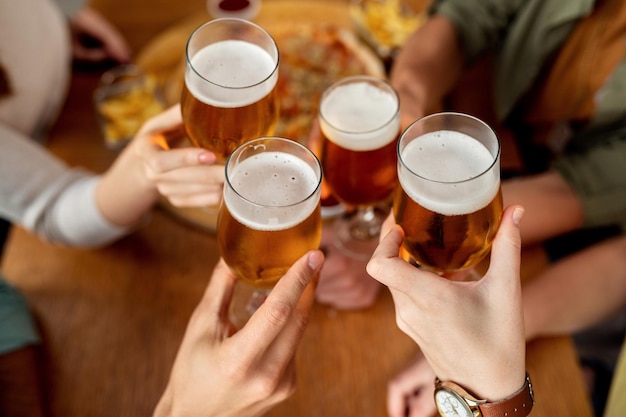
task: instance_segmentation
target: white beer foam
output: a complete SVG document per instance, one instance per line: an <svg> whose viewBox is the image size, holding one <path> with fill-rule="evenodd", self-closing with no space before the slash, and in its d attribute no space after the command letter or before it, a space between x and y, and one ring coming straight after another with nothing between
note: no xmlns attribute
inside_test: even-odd
<svg viewBox="0 0 626 417"><path fill-rule="evenodd" d="M312 198L302 204L298 204L312 194L318 186L319 179L314 170L305 162L289 153L279 152L265 152L249 158L241 162L229 173L230 183L237 193L228 186L224 186L224 201L233 217L243 224L253 229L266 231L281 230L296 226L308 217L317 207L320 199ZM244 197L247 201L243 201L236 193ZM251 205L252 201L260 206ZM273 209L266 209L267 205Z"/></svg>
<svg viewBox="0 0 626 417"><path fill-rule="evenodd" d="M497 166L485 174L480 175L492 166L494 157L483 144L471 137L459 132L443 130L426 134L412 141L402 151L401 158L404 163L417 177L408 172L405 167L398 166L399 180L404 190L415 202L434 212L445 215L458 215L472 213L488 205L498 192L500 185L500 178Z"/></svg>
<svg viewBox="0 0 626 417"><path fill-rule="evenodd" d="M277 65L269 53L262 48L254 44L239 40L225 40L208 45L196 53L191 59L191 64L196 72L187 65L185 73L185 83L190 92L199 100L210 105L229 108L242 107L256 102L267 95L274 87L277 81L278 71L272 73Z"/></svg>
<svg viewBox="0 0 626 417"><path fill-rule="evenodd" d="M320 111L325 117L320 117L320 126L325 136L340 147L355 151L366 151L380 148L388 144L396 138L400 129L397 97L365 81L341 85L332 90L324 99Z"/></svg>

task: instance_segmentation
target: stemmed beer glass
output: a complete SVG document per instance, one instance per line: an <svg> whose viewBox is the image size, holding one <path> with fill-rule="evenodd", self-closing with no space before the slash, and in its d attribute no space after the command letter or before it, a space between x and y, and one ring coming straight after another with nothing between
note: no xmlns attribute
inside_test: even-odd
<svg viewBox="0 0 626 417"><path fill-rule="evenodd" d="M321 157L325 179L334 196L343 203L357 209L353 215L343 217L335 221L334 228L335 244L345 253L355 259L368 259L377 243L382 223L387 214L377 209L376 205L389 200L397 184L396 165L396 144L400 131L399 104L398 95L387 81L371 76L352 76L341 79L326 89L321 98L319 109L319 121L322 138Z"/></svg>
<svg viewBox="0 0 626 417"><path fill-rule="evenodd" d="M494 131L480 119L460 113L438 113L417 120L404 131L398 143L398 176L401 187L394 197L393 211L396 222L404 229L405 237L400 254L402 258L421 268L445 275L474 268L489 252L500 223L503 207L500 183L500 143Z"/></svg>
<svg viewBox="0 0 626 417"><path fill-rule="evenodd" d="M200 26L190 35L186 47L185 81L181 99L181 109L184 127L192 143L215 153L221 164L235 148L247 140L273 134L278 120L278 101L276 89L278 74L279 51L274 39L261 27L247 20L232 18L214 19Z"/></svg>
<svg viewBox="0 0 626 417"><path fill-rule="evenodd" d="M217 237L221 255L239 280L231 306L231 319L237 327L241 326L266 298L270 290L292 265L298 259L308 251L319 247L321 236L321 207L320 202L322 170L319 160L308 148L292 140L274 137L263 137L246 142L232 153L226 163L226 182L218 218Z"/></svg>

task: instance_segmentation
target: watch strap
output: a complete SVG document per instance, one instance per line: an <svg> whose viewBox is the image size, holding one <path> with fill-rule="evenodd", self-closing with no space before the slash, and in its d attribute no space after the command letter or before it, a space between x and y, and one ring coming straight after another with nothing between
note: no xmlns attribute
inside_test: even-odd
<svg viewBox="0 0 626 417"><path fill-rule="evenodd" d="M531 381L529 376L527 373L524 384L517 392L501 400L494 402L488 402L480 403L478 406L483 417L526 417L532 410L534 403L534 394Z"/></svg>

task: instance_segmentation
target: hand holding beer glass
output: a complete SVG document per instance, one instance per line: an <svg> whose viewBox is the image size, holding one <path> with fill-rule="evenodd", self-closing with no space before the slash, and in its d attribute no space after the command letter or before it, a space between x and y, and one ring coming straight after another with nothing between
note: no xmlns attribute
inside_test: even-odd
<svg viewBox="0 0 626 417"><path fill-rule="evenodd" d="M244 143L231 154L226 163L226 180L223 199L218 218L217 237L221 255L239 280L231 307L231 319L237 327L241 327L263 302L274 285L298 259L308 251L319 247L321 236L321 207L320 203L322 168L318 159L308 148L292 140L273 137L263 137Z"/></svg>
<svg viewBox="0 0 626 417"><path fill-rule="evenodd" d="M503 207L500 183L500 143L495 133L485 123L474 117L458 113L438 113L417 120L404 131L398 143L398 175L401 188L394 198L393 211L396 223L402 226L405 236L400 255L405 260L419 267L443 275L471 269L488 254L500 223Z"/></svg>
<svg viewBox="0 0 626 417"><path fill-rule="evenodd" d="M319 121L322 134L322 145L321 158L326 182L336 198L343 203L356 208L354 216L338 219L335 224L335 244L345 253L353 258L365 260L369 258L378 242L378 236L386 214L376 209L376 205L390 198L397 184L396 163L396 141L400 133L399 100L395 91L387 81L371 76L354 76L344 78L330 86L321 97L319 111Z"/></svg>
<svg viewBox="0 0 626 417"><path fill-rule="evenodd" d="M278 100L276 94L279 54L275 41L264 29L246 20L232 18L214 19L198 28L189 37L186 47L185 81L181 99L181 109L183 121L187 134L194 145L214 152L221 164L235 148L247 140L273 134L278 118Z"/></svg>

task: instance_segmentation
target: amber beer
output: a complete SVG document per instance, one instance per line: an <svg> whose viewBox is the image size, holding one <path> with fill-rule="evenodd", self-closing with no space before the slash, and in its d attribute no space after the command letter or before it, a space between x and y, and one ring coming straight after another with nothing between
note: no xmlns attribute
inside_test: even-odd
<svg viewBox="0 0 626 417"><path fill-rule="evenodd" d="M287 139L272 138L271 141L282 141L298 151L271 150L263 144L266 138L247 142L243 147L247 149L239 154L239 148L228 161L226 169L227 181L224 190L224 197L218 220L218 242L223 258L238 278L256 287L271 288L283 276L293 263L308 251L318 247L321 239L321 212L320 207L321 167L313 154L303 146Z"/></svg>
<svg viewBox="0 0 626 417"><path fill-rule="evenodd" d="M405 136L400 140L399 149L398 176L401 186L394 198L394 217L406 233L400 254L402 258L425 269L441 273L453 272L473 267L488 253L500 223L503 207L499 173L499 147L492 153L483 143L463 133L450 130L443 130L426 133L411 141L403 142Z"/></svg>
<svg viewBox="0 0 626 417"><path fill-rule="evenodd" d="M222 162L239 145L249 139L270 135L274 132L278 119L278 103L276 87L278 75L278 52L275 44L269 35L260 28L249 22L235 22L241 25L246 25L266 36L266 46L240 39L224 39L206 44L201 42L209 37L201 31L213 29L209 25L225 24L234 19L219 19L205 25L192 34L187 47L187 63L185 73L185 80L181 100L181 110L186 132L194 145L213 151Z"/></svg>
<svg viewBox="0 0 626 417"><path fill-rule="evenodd" d="M372 77L348 77L328 89L321 99L319 120L322 134L322 149L321 156L325 179L335 196L344 203L354 206L369 206L385 200L391 195L397 183L396 160L397 162L396 143L400 132L399 103L395 91L385 82Z"/></svg>

